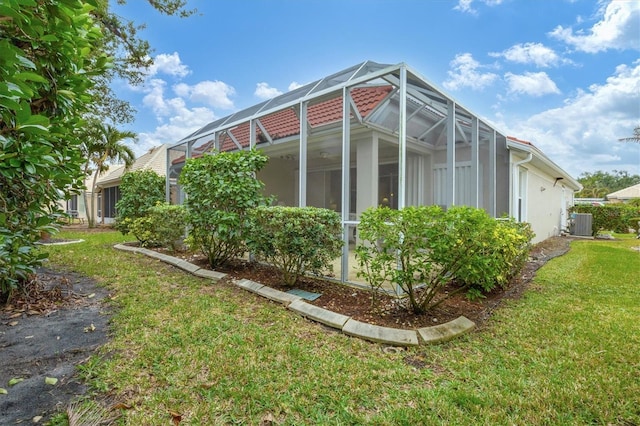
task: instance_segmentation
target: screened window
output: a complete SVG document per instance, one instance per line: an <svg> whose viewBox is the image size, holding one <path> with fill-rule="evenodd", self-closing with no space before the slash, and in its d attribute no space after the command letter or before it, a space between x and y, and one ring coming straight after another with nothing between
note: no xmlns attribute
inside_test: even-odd
<svg viewBox="0 0 640 426"><path fill-rule="evenodd" d="M115 218L116 214L116 204L120 199L120 191L119 186L114 187L104 188L102 192L102 204L104 211L104 217Z"/></svg>

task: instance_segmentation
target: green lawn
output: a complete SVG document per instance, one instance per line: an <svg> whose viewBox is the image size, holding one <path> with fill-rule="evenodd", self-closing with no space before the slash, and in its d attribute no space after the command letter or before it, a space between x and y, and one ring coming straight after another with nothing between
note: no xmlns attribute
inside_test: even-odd
<svg viewBox="0 0 640 426"><path fill-rule="evenodd" d="M640 252L630 249L640 241L629 238L617 241L576 241L567 255L554 259L538 272L534 285L519 299L498 310L485 328L446 344L413 348L395 353L385 353L383 347L334 332L302 318L280 306L240 290L219 286L143 256L113 250L112 245L126 240L118 233L66 233L62 237L86 239L82 244L50 247L51 266L77 271L96 278L111 289L117 309L113 319L112 341L82 368L95 390L113 395L133 408L122 411L122 424L171 424L170 411L182 414L182 424L258 424L271 415L277 424L372 424L376 425L459 424L601 424L640 425Z"/></svg>

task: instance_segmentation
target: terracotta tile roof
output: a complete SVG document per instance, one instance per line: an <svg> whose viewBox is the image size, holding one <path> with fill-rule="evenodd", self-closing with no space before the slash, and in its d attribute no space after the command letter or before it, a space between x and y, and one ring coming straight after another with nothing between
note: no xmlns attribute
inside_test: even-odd
<svg viewBox="0 0 640 426"><path fill-rule="evenodd" d="M300 120L292 108L288 108L260 118L260 121L273 140L300 134ZM342 96L334 98L309 106L307 116L310 127L315 128L338 122L342 119ZM386 85L384 86L358 87L351 90L351 95L360 114L363 118L368 116L392 90L392 86ZM248 121L232 129L228 130L243 148L249 146L249 140L250 126ZM220 137L220 151L228 151L238 148L230 136L225 134ZM195 149L192 156L197 157L211 148L212 140ZM257 145L267 142L259 126L256 130ZM184 156L172 161L173 165L184 161Z"/></svg>

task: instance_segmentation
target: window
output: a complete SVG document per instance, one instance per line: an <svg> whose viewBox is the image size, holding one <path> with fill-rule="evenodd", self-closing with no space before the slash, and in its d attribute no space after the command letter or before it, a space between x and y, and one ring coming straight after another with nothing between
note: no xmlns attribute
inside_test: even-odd
<svg viewBox="0 0 640 426"><path fill-rule="evenodd" d="M70 199L67 200L67 209L66 207L67 212L72 211L78 211L78 195L72 195Z"/></svg>
<svg viewBox="0 0 640 426"><path fill-rule="evenodd" d="M116 218L116 204L120 199L120 190L118 185L114 187L104 188L101 193L102 197L102 201L99 205L104 208L104 218Z"/></svg>

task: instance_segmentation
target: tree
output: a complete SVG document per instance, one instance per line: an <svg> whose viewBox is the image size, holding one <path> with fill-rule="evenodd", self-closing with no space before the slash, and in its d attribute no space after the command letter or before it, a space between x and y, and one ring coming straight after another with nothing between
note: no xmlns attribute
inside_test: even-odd
<svg viewBox="0 0 640 426"><path fill-rule="evenodd" d="M620 171L614 170L610 172L598 171L593 173L587 172L582 173L578 178L584 189L575 195L580 198L603 198L608 194L633 185L640 183L640 175L631 175L626 171Z"/></svg>
<svg viewBox="0 0 640 426"><path fill-rule="evenodd" d="M98 5L90 13L103 30L104 39L98 51L104 52L112 58L113 66L94 79L94 85L91 91L93 98L92 111L87 115L102 120L107 120L113 123L127 123L132 121L135 111L129 103L116 97L109 85L114 78L121 78L133 85L137 85L143 82L147 68L152 65L153 61L151 57L152 49L147 41L139 37L139 32L145 28L145 24L137 24L125 18L111 12L109 6L113 0L94 0ZM161 13L170 16L188 17L196 13L197 9L190 9L186 8L188 0L147 0L150 6ZM120 4L125 4L128 0L115 0Z"/></svg>
<svg viewBox="0 0 640 426"><path fill-rule="evenodd" d="M138 135L129 131L121 131L108 124L106 125L93 121L84 135L85 139L82 144L82 150L85 155L86 162L84 168L85 176L92 176L92 181L90 191L91 196L88 200L87 190L83 191L83 196L87 212L87 221L90 228L95 227L95 191L97 179L100 175L108 170L110 165L115 162L121 162L125 164L125 169L130 167L135 161L135 155L131 148L123 142L127 139L136 139Z"/></svg>
<svg viewBox="0 0 640 426"><path fill-rule="evenodd" d="M633 132L634 132L633 136L630 137L620 138L619 141L628 142L633 142L640 143L640 125L639 125L634 128Z"/></svg>
<svg viewBox="0 0 640 426"><path fill-rule="evenodd" d="M110 13L108 0L1 0L0 5L0 299L5 299L23 283L45 256L34 250L41 231L55 232L61 213L55 202L83 188L82 166L85 162L80 148L86 119L92 116L118 123L131 118L131 107L114 97L108 86L113 76L131 74L131 82L138 82L145 69L138 66L151 61L149 44L139 40L135 30L140 28ZM196 10L185 10L186 0L148 0L152 7L165 14L187 16Z"/></svg>
<svg viewBox="0 0 640 426"><path fill-rule="evenodd" d="M80 141L74 129L82 127L84 114L88 111L95 77L106 72L110 59L94 47L102 45L103 35L90 13L97 6L95 2L79 0L44 0L29 2L17 0L3 0L0 6L0 299L6 299L23 283L43 258L34 248L41 232L53 232L61 212L56 206L56 201L82 186Z"/></svg>

